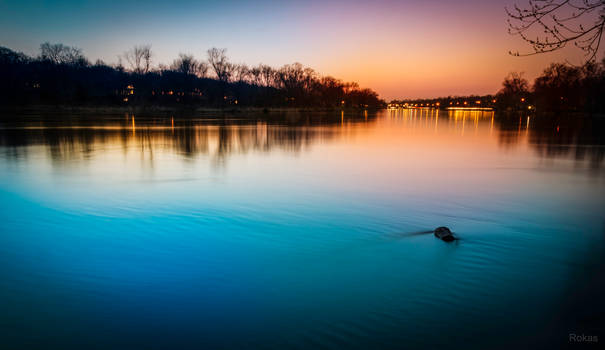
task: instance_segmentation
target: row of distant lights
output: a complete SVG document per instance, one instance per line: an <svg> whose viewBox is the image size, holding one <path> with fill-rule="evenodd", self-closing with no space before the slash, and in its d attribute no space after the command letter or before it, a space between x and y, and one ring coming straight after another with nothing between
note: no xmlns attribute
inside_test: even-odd
<svg viewBox="0 0 605 350"><path fill-rule="evenodd" d="M440 106L440 102L438 102L430 104L428 102L425 106L425 104L404 104L403 107L438 107ZM389 104L389 107L394 108L400 107L399 106L399 104ZM481 100L477 100L476 99L475 104L481 104L482 102ZM525 98L521 98L519 102L525 103ZM462 105L468 105L468 101L464 101ZM495 103L498 101L494 99L490 102ZM453 105L453 101L449 101L449 105ZM527 108L531 109L533 108L530 104ZM458 105L461 103L457 100L456 105Z"/></svg>
<svg viewBox="0 0 605 350"><path fill-rule="evenodd" d="M425 107L425 104L404 104L403 106L421 107ZM429 104L428 102L426 105L426 107L438 107L440 106L440 102L436 102L436 103ZM399 107L399 104L393 104L389 106L395 107ZM476 104L480 104L483 103L479 100L475 101ZM464 105L468 105L468 102L466 101L463 102ZM495 99L491 101L494 103L497 101ZM456 105L459 105L460 103L461 102L456 102ZM453 105L453 101L448 104ZM524 101L524 99L521 100Z"/></svg>
<svg viewBox="0 0 605 350"><path fill-rule="evenodd" d="M126 88L127 90L126 94L129 95L134 95L134 86L129 84ZM171 89L170 91L164 92L166 91L161 91L161 95L169 95L171 96L175 94ZM176 92L177 97L178 96L185 96L185 92ZM202 96L202 94L199 90L195 89L198 91L196 91L198 96ZM128 102L128 97L126 97L122 99L124 102ZM152 91L152 95L154 95L157 93L154 91ZM225 99L227 99L227 96L225 96ZM237 104L237 100L235 103Z"/></svg>

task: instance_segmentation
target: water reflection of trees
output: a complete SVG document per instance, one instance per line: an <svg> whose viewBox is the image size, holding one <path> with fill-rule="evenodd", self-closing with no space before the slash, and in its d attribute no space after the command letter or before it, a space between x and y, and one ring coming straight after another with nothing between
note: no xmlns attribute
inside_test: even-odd
<svg viewBox="0 0 605 350"><path fill-rule="evenodd" d="M117 148L124 153L135 150L152 163L157 152L165 151L189 159L202 155L208 156L221 164L229 155L253 152L269 152L278 150L295 154L316 143L341 137L346 129L336 126L360 123L372 123L376 120L377 114L297 113L246 115L228 115L218 118L198 117L197 119L173 117L143 118L128 115L92 121L88 118L64 118L42 117L34 118L25 123L15 120L2 122L0 130L0 142L5 158L26 158L29 152L44 150L53 162L65 162L92 158L96 152L103 152ZM579 161L588 161L593 170L601 168L605 154L605 119L601 118L564 115L549 115L497 114L493 112L473 111L401 110L385 112L383 121L397 121L398 126L385 124L389 127L450 130L463 136L467 133L482 131L494 135L501 147L510 148L525 142L543 158L572 157Z"/></svg>
<svg viewBox="0 0 605 350"><path fill-rule="evenodd" d="M231 115L219 117L193 119L168 117L156 118L142 118L129 115L118 118L104 118L93 123L89 118L71 118L59 121L51 117L42 117L23 123L16 120L4 122L0 131L0 143L6 156L10 158L25 158L33 150L42 148L53 162L64 162L91 158L95 152L100 152L118 148L124 153L134 149L153 162L154 152L167 151L189 159L199 155L207 155L219 162L231 154L242 154L250 152L268 152L276 150L297 153L316 142L333 139L339 135L338 128L331 127L344 123L349 124L374 120L377 115L365 112L348 114L342 113L307 114L300 112L289 112L281 114L268 114L251 117L247 115Z"/></svg>
<svg viewBox="0 0 605 350"><path fill-rule="evenodd" d="M415 109L407 110L401 109L387 111L387 117L400 120L405 127L416 128L436 128L453 131L462 136L470 131L477 131L481 128L486 129L495 134L500 147L507 148L512 148L526 141L530 148L537 152L540 157L547 158L553 158L572 157L578 161L588 160L591 168L595 170L599 170L605 157L605 118L575 114L553 114L543 115L516 113L496 113L492 111L477 111L469 110L439 111L435 109Z"/></svg>
<svg viewBox="0 0 605 350"><path fill-rule="evenodd" d="M579 161L588 160L592 169L600 169L605 157L605 119L597 117L564 114L554 115L536 115L506 114L496 116L495 120L498 125L500 145L510 146L518 143L522 135L526 135L529 146L537 152L539 156L546 158L572 157Z"/></svg>

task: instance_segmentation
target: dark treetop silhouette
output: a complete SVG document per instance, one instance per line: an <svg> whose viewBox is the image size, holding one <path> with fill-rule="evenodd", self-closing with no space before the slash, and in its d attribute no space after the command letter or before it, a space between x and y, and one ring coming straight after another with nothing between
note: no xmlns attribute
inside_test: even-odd
<svg viewBox="0 0 605 350"><path fill-rule="evenodd" d="M369 89L360 89L356 83L347 83L329 76L320 76L317 72L298 63L290 64L277 69L262 64L253 68L240 64L231 63L226 55L226 49L208 49L208 62L199 61L191 55L182 54L168 67L161 64L156 68L152 67L152 53L150 45L136 46L122 55L130 67L124 68L121 64L110 66L101 61L91 64L83 55L81 50L61 44L43 43L39 57L30 57L0 46L0 102L5 105L60 104L75 105L184 105L204 107L248 106L263 107L376 108L383 105L376 92Z"/></svg>
<svg viewBox="0 0 605 350"><path fill-rule="evenodd" d="M605 60L599 64L591 61L580 67L559 63L554 63L545 68L542 74L536 78L532 87L522 73L512 72L503 81L501 90L496 95L472 96L452 96L432 99L392 101L391 103L396 105L405 104L421 107L443 108L454 107L487 107L498 110L516 111L521 110L533 112L538 111L567 111L597 113L605 113L605 64Z"/></svg>
<svg viewBox="0 0 605 350"><path fill-rule="evenodd" d="M393 101L396 106L402 103L411 104L416 107L435 107L439 108L456 107L486 107L503 110L556 111L574 111L604 113L605 109L605 59L599 64L597 59L605 25L605 0L529 0L525 8L514 5L513 9L505 8L508 18L509 34L518 35L532 46L533 51L529 53L509 52L515 56L524 56L540 54L555 51L563 48L571 42L585 53L585 61L581 68L568 64L554 63L547 67L540 76L536 78L532 87L521 73L511 72L504 80L502 89L495 95L455 97L419 100Z"/></svg>

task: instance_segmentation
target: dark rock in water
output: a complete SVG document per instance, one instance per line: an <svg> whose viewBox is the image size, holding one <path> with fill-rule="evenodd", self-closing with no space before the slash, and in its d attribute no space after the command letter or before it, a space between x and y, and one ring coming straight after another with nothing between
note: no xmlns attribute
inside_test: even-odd
<svg viewBox="0 0 605 350"><path fill-rule="evenodd" d="M446 242L451 242L455 240L457 240L456 239L450 229L446 227L439 227L434 230L434 235L438 238Z"/></svg>

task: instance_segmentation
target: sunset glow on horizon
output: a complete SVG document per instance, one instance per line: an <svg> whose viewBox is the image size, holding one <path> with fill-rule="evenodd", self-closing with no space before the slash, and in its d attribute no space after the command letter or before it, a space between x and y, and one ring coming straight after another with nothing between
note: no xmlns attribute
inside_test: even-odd
<svg viewBox="0 0 605 350"><path fill-rule="evenodd" d="M500 88L503 77L512 71L522 71L531 82L550 62L562 62L567 58L580 57L580 53L568 50L551 54L520 58L509 55L508 50L526 51L530 49L522 40L507 33L505 6L514 6L515 0L461 1L377 1L371 2L349 1L260 1L254 4L236 1L187 1L177 4L155 1L141 3L134 1L99 3L88 1L78 2L70 0L48 2L27 0L18 2L0 1L0 45L35 56L41 42L59 42L81 48L92 62L99 58L108 63L118 63L118 56L136 44L151 44L154 55L153 65L168 64L181 53L188 53L203 59L209 47L227 47L231 62L253 65L264 63L276 67L298 61L324 75L329 75L376 90L382 99L436 97L440 96L496 93Z"/></svg>

